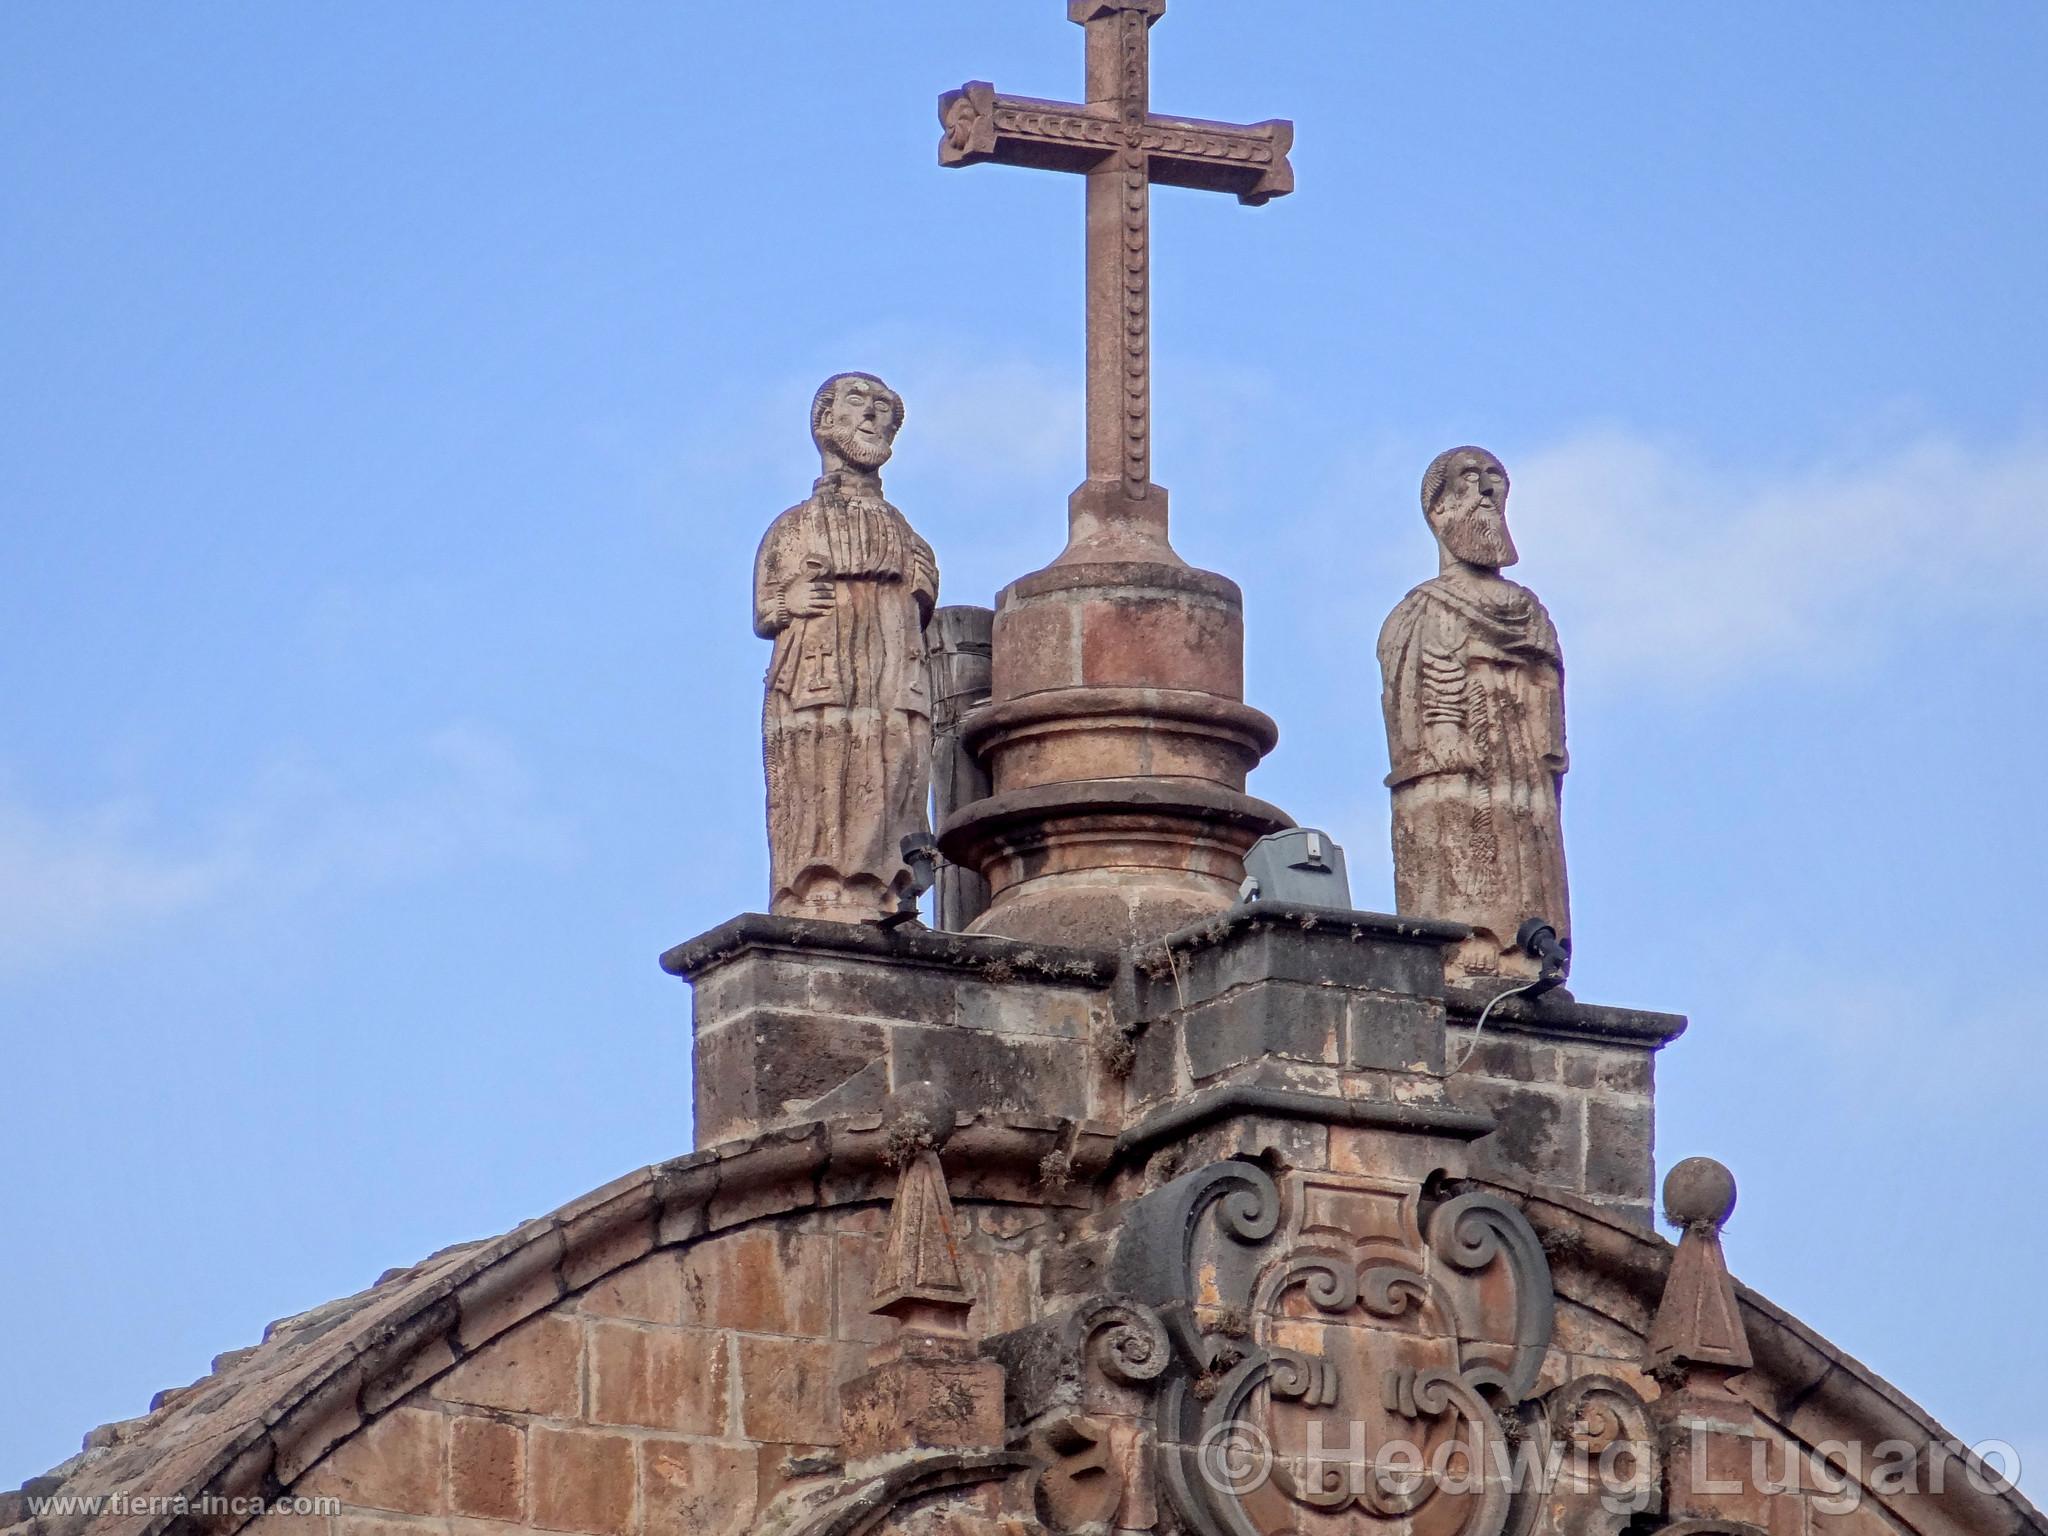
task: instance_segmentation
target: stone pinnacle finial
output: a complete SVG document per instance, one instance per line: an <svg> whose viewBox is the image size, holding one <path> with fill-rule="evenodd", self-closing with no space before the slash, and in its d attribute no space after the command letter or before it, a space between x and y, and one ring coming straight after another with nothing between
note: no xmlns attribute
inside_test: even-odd
<svg viewBox="0 0 2048 1536"><path fill-rule="evenodd" d="M1646 1365L1655 1372L1707 1366L1709 1375L1726 1377L1751 1368L1754 1364L1718 1234L1734 1208L1737 1190L1732 1172L1714 1159L1696 1157L1680 1161L1668 1174L1663 1189L1666 1219L1683 1232L1646 1345Z"/></svg>
<svg viewBox="0 0 2048 1536"><path fill-rule="evenodd" d="M904 1167L891 1211L890 1224L870 1311L899 1318L907 1331L941 1337L965 1338L967 1317L976 1296L958 1242L955 1216L938 1153L924 1149Z"/></svg>

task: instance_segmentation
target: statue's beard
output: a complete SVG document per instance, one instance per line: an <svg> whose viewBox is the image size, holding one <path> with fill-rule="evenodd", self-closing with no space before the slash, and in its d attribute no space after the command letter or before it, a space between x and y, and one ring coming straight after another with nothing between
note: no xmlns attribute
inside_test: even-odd
<svg viewBox="0 0 2048 1536"><path fill-rule="evenodd" d="M834 430L826 434L827 445L849 466L863 470L878 470L891 456L893 444L885 437L871 443L863 443L855 433Z"/></svg>
<svg viewBox="0 0 2048 1536"><path fill-rule="evenodd" d="M1507 528L1504 515L1500 510L1474 503L1466 507L1446 512L1437 532L1445 549L1456 559L1479 568L1497 569L1515 564L1519 555Z"/></svg>

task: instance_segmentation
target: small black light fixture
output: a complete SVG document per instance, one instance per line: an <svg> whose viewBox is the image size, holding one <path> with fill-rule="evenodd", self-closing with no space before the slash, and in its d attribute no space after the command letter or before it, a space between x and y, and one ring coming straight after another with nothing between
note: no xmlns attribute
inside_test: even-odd
<svg viewBox="0 0 2048 1536"><path fill-rule="evenodd" d="M1554 925L1540 916L1532 916L1521 924L1516 937L1516 946L1539 963L1539 977L1532 985L1520 990L1522 995L1533 998L1558 987L1568 979L1571 966L1570 940L1560 937Z"/></svg>
<svg viewBox="0 0 2048 1536"><path fill-rule="evenodd" d="M935 840L930 833L914 833L902 837L900 844L901 856L912 877L911 887L900 895L897 910L876 920L883 929L892 929L920 919L920 899L934 886L939 856Z"/></svg>

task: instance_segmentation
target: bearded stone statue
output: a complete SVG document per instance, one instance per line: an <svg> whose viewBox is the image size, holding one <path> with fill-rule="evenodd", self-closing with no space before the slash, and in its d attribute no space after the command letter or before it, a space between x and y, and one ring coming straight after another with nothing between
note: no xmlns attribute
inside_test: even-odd
<svg viewBox="0 0 2048 1536"><path fill-rule="evenodd" d="M938 574L931 549L883 496L880 475L904 416L900 396L871 374L843 373L825 381L813 398L812 435L822 460L811 498L779 515L763 539L755 567L755 630L775 643L766 679L763 726L773 913L860 922L895 915L914 880L901 851L905 836L929 833L927 806L931 761L931 716L925 630L937 600Z"/></svg>
<svg viewBox="0 0 2048 1536"><path fill-rule="evenodd" d="M1567 939L1570 929L1560 814L1561 777L1567 769L1560 650L1553 623L1535 594L1499 573L1519 558L1504 519L1510 478L1494 454L1468 445L1441 453L1428 467L1422 483L1422 509L1440 548L1440 575L1410 591L1385 624L1378 643L1391 770L1396 897L1398 913L1458 920L1475 931L1450 960L1454 975L1536 977L1538 964L1514 947L1523 920L1540 915Z"/></svg>

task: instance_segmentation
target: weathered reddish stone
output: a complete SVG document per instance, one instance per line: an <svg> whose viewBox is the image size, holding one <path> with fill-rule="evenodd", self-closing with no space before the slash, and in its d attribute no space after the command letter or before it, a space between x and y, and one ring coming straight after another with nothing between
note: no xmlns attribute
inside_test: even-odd
<svg viewBox="0 0 2048 1536"><path fill-rule="evenodd" d="M575 1317L549 1313L533 1318L500 1336L431 1387L432 1395L444 1401L557 1418L575 1418L581 1407L580 1375L583 1328Z"/></svg>
<svg viewBox="0 0 2048 1536"><path fill-rule="evenodd" d="M900 1326L894 1318L872 1312L885 1240L880 1236L847 1232L836 1239L836 1281L833 1335L840 1340L876 1344L893 1338Z"/></svg>
<svg viewBox="0 0 2048 1536"><path fill-rule="evenodd" d="M836 1444L839 1436L837 1387L840 1379L858 1367L858 1353L850 1357L825 1340L743 1336L738 1340L741 1419L744 1435L758 1441L817 1445Z"/></svg>
<svg viewBox="0 0 2048 1536"><path fill-rule="evenodd" d="M830 1235L760 1228L730 1234L686 1249L680 1265L681 1319L688 1326L822 1338L831 1331Z"/></svg>
<svg viewBox="0 0 2048 1536"><path fill-rule="evenodd" d="M1014 604L999 614L996 624L1001 643L992 642L991 674L992 696L1007 699L1047 689L1079 686L1083 678L1077 641L1078 613L1073 605L1062 602L1032 604Z"/></svg>
<svg viewBox="0 0 2048 1536"><path fill-rule="evenodd" d="M445 1513L446 1417L430 1410L399 1406L389 1411L343 1442L295 1484L294 1493L337 1498L348 1505L425 1515Z"/></svg>
<svg viewBox="0 0 2048 1536"><path fill-rule="evenodd" d="M640 1445L641 1528L645 1536L739 1536L750 1529L758 1506L755 1494L760 1449L751 1445L719 1445L649 1438Z"/></svg>
<svg viewBox="0 0 2048 1536"><path fill-rule="evenodd" d="M1204 594L1170 591L1128 593L1117 603L1090 603L1083 609L1082 662L1083 681L1090 686L1174 687L1197 690L1236 700L1243 697L1243 621L1240 607Z"/></svg>
<svg viewBox="0 0 2048 1536"><path fill-rule="evenodd" d="M634 1440L621 1434L584 1429L534 1426L529 1439L531 1517L535 1524L553 1530L585 1533L589 1536L627 1536L632 1527L636 1501L636 1464Z"/></svg>
<svg viewBox="0 0 2048 1536"><path fill-rule="evenodd" d="M591 1417L594 1422L665 1429L687 1434L716 1435L726 1426L729 1367L727 1335L719 1332L643 1326L594 1320L589 1325Z"/></svg>
<svg viewBox="0 0 2048 1536"><path fill-rule="evenodd" d="M678 1325L683 1319L682 1255L674 1250L660 1250L594 1284L578 1299L578 1309L588 1315Z"/></svg>
<svg viewBox="0 0 2048 1536"><path fill-rule="evenodd" d="M883 1362L845 1385L841 1393L844 1449L852 1460L916 1449L999 1448L1003 1443L1003 1370L990 1359L905 1355Z"/></svg>
<svg viewBox="0 0 2048 1536"><path fill-rule="evenodd" d="M490 1417L463 1415L450 1421L450 1508L454 1514L506 1521L519 1521L524 1515L525 1469L525 1431L519 1424Z"/></svg>

